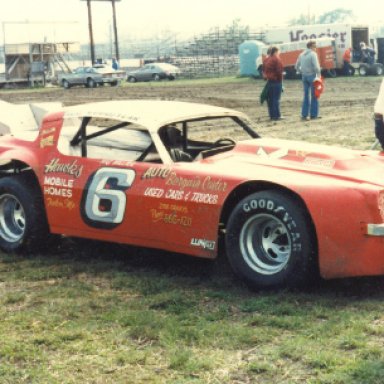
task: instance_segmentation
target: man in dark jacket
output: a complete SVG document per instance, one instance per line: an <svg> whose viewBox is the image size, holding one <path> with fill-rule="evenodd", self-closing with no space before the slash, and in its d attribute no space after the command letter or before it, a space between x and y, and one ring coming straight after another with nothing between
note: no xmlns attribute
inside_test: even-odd
<svg viewBox="0 0 384 384"><path fill-rule="evenodd" d="M279 50L275 45L269 49L269 55L265 60L263 64L263 73L264 77L268 80L268 95L267 99L269 116L270 116L271 120L280 120L282 119L280 111L280 102L282 90L283 72L283 65L281 60L279 56Z"/></svg>
<svg viewBox="0 0 384 384"><path fill-rule="evenodd" d="M383 118L384 112L384 81L383 79L380 87L379 94L376 100L374 107L375 132L375 135L382 147L383 150L384 148L384 122Z"/></svg>

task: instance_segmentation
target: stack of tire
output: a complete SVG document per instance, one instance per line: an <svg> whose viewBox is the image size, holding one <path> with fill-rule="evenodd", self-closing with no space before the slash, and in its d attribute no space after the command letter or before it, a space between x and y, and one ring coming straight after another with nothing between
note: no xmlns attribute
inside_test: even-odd
<svg viewBox="0 0 384 384"><path fill-rule="evenodd" d="M366 63L362 63L359 65L358 72L360 76L374 75L377 76L382 76L384 73L384 68L383 64L379 63L372 64L372 65Z"/></svg>

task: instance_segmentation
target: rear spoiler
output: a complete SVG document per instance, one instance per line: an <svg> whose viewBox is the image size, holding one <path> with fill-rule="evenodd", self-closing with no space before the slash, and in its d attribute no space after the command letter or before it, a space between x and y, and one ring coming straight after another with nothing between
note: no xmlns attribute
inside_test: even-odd
<svg viewBox="0 0 384 384"><path fill-rule="evenodd" d="M28 104L15 104L0 100L0 135L19 133L24 131L29 132L38 130L45 115L50 112L63 110L63 106L61 102L32 103Z"/></svg>

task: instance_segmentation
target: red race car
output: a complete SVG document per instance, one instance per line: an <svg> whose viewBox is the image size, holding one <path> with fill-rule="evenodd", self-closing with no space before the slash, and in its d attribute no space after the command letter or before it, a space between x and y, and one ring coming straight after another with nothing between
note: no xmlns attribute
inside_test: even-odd
<svg viewBox="0 0 384 384"><path fill-rule="evenodd" d="M260 138L245 115L230 109L183 102L137 100L101 102L64 108L56 104L57 111L46 113L53 105L17 105L1 102L0 111L7 111L0 118L0 208L0 247L6 252L21 252L40 245L49 233L80 237L161 249L207 258L217 258L220 237L233 270L243 281L254 287L297 286L313 278L318 271L323 278L384 274L384 157L377 151L358 151L293 141Z"/></svg>

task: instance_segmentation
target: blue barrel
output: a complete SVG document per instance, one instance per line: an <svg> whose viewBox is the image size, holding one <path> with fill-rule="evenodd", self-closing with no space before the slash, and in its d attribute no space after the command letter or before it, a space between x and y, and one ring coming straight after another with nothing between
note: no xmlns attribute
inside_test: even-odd
<svg viewBox="0 0 384 384"><path fill-rule="evenodd" d="M254 76L256 77L260 75L256 67L256 60L261 53L261 49L266 45L262 42L257 40L245 40L239 47L240 74L240 76Z"/></svg>

